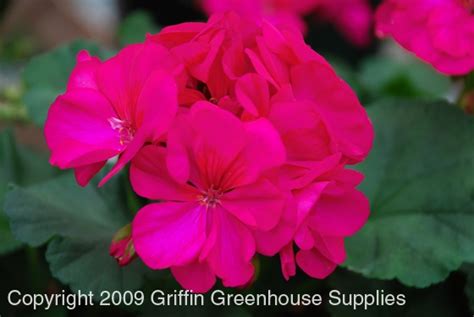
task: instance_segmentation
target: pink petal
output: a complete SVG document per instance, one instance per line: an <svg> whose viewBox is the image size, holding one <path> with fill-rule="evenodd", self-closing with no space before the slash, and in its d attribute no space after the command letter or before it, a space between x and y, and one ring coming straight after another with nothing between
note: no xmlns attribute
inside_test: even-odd
<svg viewBox="0 0 474 317"><path fill-rule="evenodd" d="M270 51L266 45L263 36L257 36L256 41L260 58L263 63L268 71L274 79L278 84L280 86L289 83L289 70L287 64L282 61L279 57Z"/></svg>
<svg viewBox="0 0 474 317"><path fill-rule="evenodd" d="M292 240L297 226L295 209L296 211L295 203L291 195L288 195L282 216L276 227L268 231L264 231L258 230L254 231L254 235L258 252L266 256L274 256L286 245Z"/></svg>
<svg viewBox="0 0 474 317"><path fill-rule="evenodd" d="M166 149L162 147L153 145L149 145L142 148L138 154L133 159L130 170L130 181L135 192L140 196L156 200L191 201L196 199L198 192L190 186L186 184L178 184L169 174L166 165Z"/></svg>
<svg viewBox="0 0 474 317"><path fill-rule="evenodd" d="M135 248L137 253L147 266L153 269L161 269L188 264L195 260L206 239L206 209L197 203L154 203L146 206L139 211L135 217L132 226L132 235Z"/></svg>
<svg viewBox="0 0 474 317"><path fill-rule="evenodd" d="M300 224L306 219L308 215L320 198L322 194L327 187L329 183L322 181L313 183L301 189L293 191L295 202L296 200L296 208L297 214L298 224Z"/></svg>
<svg viewBox="0 0 474 317"><path fill-rule="evenodd" d="M340 237L324 236L320 235L317 233L313 233L313 237L315 242L315 248L325 257L337 264L342 264L346 258L346 254L344 244L344 238Z"/></svg>
<svg viewBox="0 0 474 317"><path fill-rule="evenodd" d="M311 62L293 67L291 75L295 96L300 100L311 100L327 127L330 135L336 138L336 141L341 152L350 159L353 164L364 159L371 149L374 135L372 126L364 109L360 104L356 95L346 83L337 77L333 70L325 65L314 62ZM319 83L315 86L313 83Z"/></svg>
<svg viewBox="0 0 474 317"><path fill-rule="evenodd" d="M49 109L48 116L45 125L45 135L48 146L52 153L50 160L51 164L64 168L76 167L101 162L115 156L123 150L118 133L110 126L109 119L115 115L109 102L100 94L96 91L89 89L76 89L58 97Z"/></svg>
<svg viewBox="0 0 474 317"><path fill-rule="evenodd" d="M297 161L312 160L319 161L334 153L332 137L327 128L315 105L307 101L298 101L294 102L278 103L273 105L269 117L269 119L279 132L287 150L288 159Z"/></svg>
<svg viewBox="0 0 474 317"><path fill-rule="evenodd" d="M205 54L203 59L198 63L193 65L189 65L190 71L193 76L198 79L204 82L208 82L211 78L210 79L210 74L211 68L214 64L225 37L224 31L218 31L216 35L210 40L209 45L207 50L207 54Z"/></svg>
<svg viewBox="0 0 474 317"><path fill-rule="evenodd" d="M364 175L360 172L354 170L346 169L342 169L335 171L335 173L327 176L330 177L340 183L351 188L353 188L357 186L363 181L364 177Z"/></svg>
<svg viewBox="0 0 474 317"><path fill-rule="evenodd" d="M225 287L235 287L244 285L252 279L254 273L254 269L251 260L255 253L255 242L249 230L240 222L224 210L220 209L214 209L213 213L212 227L210 235L215 235L215 237L206 259L213 272L221 278Z"/></svg>
<svg viewBox="0 0 474 317"><path fill-rule="evenodd" d="M321 175L326 174L337 166L341 160L341 156L339 152L325 158L321 161L290 161L280 170L283 186L289 189L302 189L321 177Z"/></svg>
<svg viewBox="0 0 474 317"><path fill-rule="evenodd" d="M141 117L136 118L137 126L140 126L140 129L149 129L151 136L151 140L157 140L167 132L172 122L176 115L178 109L177 88L175 81L172 76L162 70L157 70L150 74L143 87L138 99L136 111L141 112L136 114Z"/></svg>
<svg viewBox="0 0 474 317"><path fill-rule="evenodd" d="M315 242L311 231L307 226L303 225L296 233L294 239L295 242L298 247L302 250L311 250L314 246Z"/></svg>
<svg viewBox="0 0 474 317"><path fill-rule="evenodd" d="M222 66L220 63L215 62L210 69L207 84L211 96L219 100L227 96L234 91L234 82L229 79L226 75Z"/></svg>
<svg viewBox="0 0 474 317"><path fill-rule="evenodd" d="M286 281L287 280L288 281L291 277L296 275L296 266L293 248L293 243L289 243L282 249L280 253L280 257L282 273Z"/></svg>
<svg viewBox="0 0 474 317"><path fill-rule="evenodd" d="M100 162L75 168L74 173L75 171L75 176L77 183L81 186L87 186L87 185L92 178L99 172L106 163L106 161L102 161L104 162Z"/></svg>
<svg viewBox="0 0 474 317"><path fill-rule="evenodd" d="M324 235L335 236L348 236L352 235L360 229L365 223L369 215L369 203L366 197L360 192L354 189L332 195L330 191L323 194L314 207L314 213L310 217L309 224L314 230ZM339 189L336 186L335 190Z"/></svg>
<svg viewBox="0 0 474 317"><path fill-rule="evenodd" d="M244 127L247 133L247 145L246 145L243 153L246 159L246 181L249 182L255 180L264 172L270 169L281 166L286 161L286 150L278 132L268 120L262 118L251 122L245 123Z"/></svg>
<svg viewBox="0 0 474 317"><path fill-rule="evenodd" d="M268 21L263 21L262 28L262 34L265 44L271 51L275 53L287 63L293 62L297 59L294 55L291 49L288 44L287 40L278 28L273 24Z"/></svg>
<svg viewBox="0 0 474 317"><path fill-rule="evenodd" d="M253 184L237 188L225 194L222 199L222 206L240 220L247 225L260 230L266 231L274 228L279 221L285 204L285 197L276 186L267 180L261 180Z"/></svg>
<svg viewBox="0 0 474 317"><path fill-rule="evenodd" d="M93 57L85 50L81 50L77 56L77 63L70 76L68 81L67 88L68 91L73 89L82 88L87 88L97 90L96 72L98 68L101 63L97 57Z"/></svg>
<svg viewBox="0 0 474 317"><path fill-rule="evenodd" d="M112 169L98 185L101 186L122 169L138 152L143 145L149 141L158 140L168 129L177 112L177 89L174 80L168 75L161 70L157 70L150 75L143 87L136 106L141 110L136 113L135 123L139 127L132 141L127 146L124 153L120 156L118 161ZM156 100L161 100L157 104Z"/></svg>
<svg viewBox="0 0 474 317"><path fill-rule="evenodd" d="M182 287L195 293L205 293L209 291L214 285L216 280L215 276L206 263L194 262L184 266L175 266L171 267L171 271L173 275L178 282Z"/></svg>
<svg viewBox="0 0 474 317"><path fill-rule="evenodd" d="M247 48L246 47L245 51L252 65L255 69L257 73L270 83L276 88L280 88L280 84L276 82L272 75L266 67L257 53Z"/></svg>
<svg viewBox="0 0 474 317"><path fill-rule="evenodd" d="M164 45L169 48L174 47L183 43L189 42L191 40L207 26L206 23L189 22L179 24L165 27L157 34L149 36L149 39L160 44Z"/></svg>
<svg viewBox="0 0 474 317"><path fill-rule="evenodd" d="M315 249L310 250L301 250L297 252L296 257L296 262L298 265L305 273L314 278L320 279L324 279L334 271L337 266L336 264L325 257L318 251Z"/></svg>
<svg viewBox="0 0 474 317"><path fill-rule="evenodd" d="M235 91L237 99L247 112L251 114L256 117L260 115L265 116L267 115L269 108L269 88L266 80L260 76L256 74L251 73L245 75L238 79L235 85Z"/></svg>
<svg viewBox="0 0 474 317"><path fill-rule="evenodd" d="M192 107L190 120L194 137L193 144L188 145L193 149L195 159L201 173L203 173L202 178L206 187L213 185L219 186L226 182L221 176L227 174L227 179L232 174L228 170L244 147L245 143L245 134L243 124L234 116L230 113L220 109L208 102L198 102Z"/></svg>
<svg viewBox="0 0 474 317"><path fill-rule="evenodd" d="M149 41L144 44L136 44L130 45L121 50L116 56L108 60L101 65L97 72L97 79L101 92L106 96L113 106L119 118L139 125L143 119L143 111L137 103L140 97L142 90L150 76L154 71L159 69L167 71L171 73L176 66L176 62L170 54L169 51L162 46ZM164 89L158 87L157 92L158 96L164 96L170 98L165 94L169 88L168 86ZM154 105L161 107L159 101ZM154 83L150 83L150 91ZM152 93L147 93L148 97ZM168 103L164 106L169 106Z"/></svg>
<svg viewBox="0 0 474 317"><path fill-rule="evenodd" d="M231 80L236 80L240 77L246 73L250 71L250 64L245 54L243 44L241 41L236 40L228 49L224 51L222 59L222 63L224 72L227 77Z"/></svg>

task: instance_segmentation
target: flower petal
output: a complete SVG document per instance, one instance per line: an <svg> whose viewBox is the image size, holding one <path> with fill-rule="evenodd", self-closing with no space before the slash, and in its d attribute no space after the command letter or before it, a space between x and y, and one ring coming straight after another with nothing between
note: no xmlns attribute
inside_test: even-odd
<svg viewBox="0 0 474 317"><path fill-rule="evenodd" d="M194 138L188 146L193 151L195 160L203 179L204 185L207 187L212 185L219 186L226 182L222 179L222 175L227 174L227 179L231 173L238 179L244 171L240 166L236 166L232 167L234 174L228 170L244 147L246 139L243 124L234 116L230 113L220 109L208 102L197 102L191 109L191 116L190 121Z"/></svg>
<svg viewBox="0 0 474 317"><path fill-rule="evenodd" d="M179 24L165 27L158 33L154 35L149 35L148 39L164 45L169 48L185 43L190 41L207 26L206 23L196 22L187 22Z"/></svg>
<svg viewBox="0 0 474 317"><path fill-rule="evenodd" d="M350 236L359 230L365 223L369 215L369 203L366 197L360 191L353 189L344 190L341 194L340 188L333 184L328 190L323 193L314 207L314 211L309 220L309 224L313 230L324 235L335 236ZM330 192L334 190L335 195Z"/></svg>
<svg viewBox="0 0 474 317"><path fill-rule="evenodd" d="M216 278L214 274L206 263L194 262L184 266L175 266L171 267L171 271L173 275L180 285L185 289L190 290L194 293L205 293L209 291L215 284Z"/></svg>
<svg viewBox="0 0 474 317"><path fill-rule="evenodd" d="M101 186L124 167L138 152L146 142L160 139L168 129L177 112L177 89L174 80L160 69L151 74L145 83L138 100L137 105L143 113L137 112L135 122L139 127L131 142L127 146L124 152L110 172L102 180L99 185ZM161 100L157 104L156 100Z"/></svg>
<svg viewBox="0 0 474 317"><path fill-rule="evenodd" d="M337 266L336 264L325 257L318 251L315 249L310 250L301 250L297 252L296 257L296 261L298 265L305 273L314 278L320 279L324 279L334 271Z"/></svg>
<svg viewBox="0 0 474 317"><path fill-rule="evenodd" d="M143 88L150 76L154 71L159 69L172 72L176 67L176 61L164 47L150 41L143 44L136 44L130 45L121 50L116 56L108 60L101 65L97 72L97 80L100 91L104 94L114 107L118 117L123 120L139 124L143 119L143 112L138 109L137 103ZM160 106L159 99L154 101L156 106ZM163 90L159 87L154 87L158 92ZM150 84L152 90L153 83Z"/></svg>
<svg viewBox="0 0 474 317"><path fill-rule="evenodd" d="M252 279L254 273L254 269L251 260L255 253L255 242L249 230L239 221L222 209L213 209L212 229L210 235L215 235L215 239L206 258L207 262L217 276L221 278L225 287L235 287L244 285Z"/></svg>
<svg viewBox="0 0 474 317"><path fill-rule="evenodd" d="M247 144L244 150L247 162L246 165L246 173L249 180L253 180L269 169L281 166L286 161L286 150L278 132L274 127L267 119L263 118L250 122L244 124L247 136Z"/></svg>
<svg viewBox="0 0 474 317"><path fill-rule="evenodd" d="M205 208L197 203L156 203L145 206L137 214L132 225L132 235L135 248L137 253L147 266L153 269L161 269L188 264L194 261L197 257L206 239L206 212Z"/></svg>
<svg viewBox="0 0 474 317"><path fill-rule="evenodd" d="M106 163L108 161L103 161L101 162L100 162L75 168L74 173L75 171L75 176L77 183L81 186L86 186L89 182L103 167Z"/></svg>
<svg viewBox="0 0 474 317"><path fill-rule="evenodd" d="M295 210L296 210L295 202L292 196L288 194L288 195L282 216L276 227L268 231L264 231L258 230L254 231L254 235L258 252L266 256L274 256L286 245L292 240L297 227Z"/></svg>
<svg viewBox="0 0 474 317"><path fill-rule="evenodd" d="M222 199L222 206L240 220L247 225L260 230L266 231L274 228L279 221L285 205L285 197L277 187L267 180L263 179L250 185L237 188L225 194Z"/></svg>
<svg viewBox="0 0 474 317"><path fill-rule="evenodd" d="M91 89L98 90L97 82L96 77L96 72L101 63L97 57L93 57L85 50L81 50L77 55L77 61L76 65L71 74L68 81L67 87L67 91L74 89L83 88L87 88Z"/></svg>
<svg viewBox="0 0 474 317"><path fill-rule="evenodd" d="M110 126L109 119L114 116L113 109L108 101L99 93L91 89L76 89L63 95L59 96L49 109L48 116L45 125L45 135L48 146L52 153L50 160L51 164L64 168L77 167L104 161L116 155L122 151L123 147L120 143L120 135Z"/></svg>
<svg viewBox="0 0 474 317"><path fill-rule="evenodd" d="M281 268L283 276L288 281L291 277L296 275L296 266L294 253L293 248L293 244L292 242L288 244L281 250L280 255Z"/></svg>
<svg viewBox="0 0 474 317"><path fill-rule="evenodd" d="M285 102L273 104L269 117L269 119L279 132L287 150L288 159L292 161L319 161L334 153L332 137L316 108L315 104L307 101L297 101L295 102Z"/></svg>
<svg viewBox="0 0 474 317"><path fill-rule="evenodd" d="M135 192L139 195L150 199L161 200L184 201L190 201L196 198L198 193L190 186L186 184L179 184L169 175L166 164L166 148L154 145L149 145L142 148L138 154L133 159L130 170L130 181Z"/></svg>
<svg viewBox="0 0 474 317"><path fill-rule="evenodd" d="M238 79L235 85L235 92L237 99L247 112L256 117L260 115L265 116L267 115L269 108L269 99L270 101L268 82L259 75L252 73L243 76Z"/></svg>
<svg viewBox="0 0 474 317"><path fill-rule="evenodd" d="M313 237L315 242L315 247L320 253L333 262L337 264L342 264L346 258L346 254L344 244L344 238L340 237L326 236L319 235L318 233L313 233Z"/></svg>
<svg viewBox="0 0 474 317"><path fill-rule="evenodd" d="M357 97L348 85L338 77L331 68L324 64L316 62L310 62L294 66L291 71L291 78L296 98L300 100L309 100L313 102L328 129L330 135L336 138L339 147L343 154L350 158L352 163L360 162L367 156L372 146L374 135L373 129L365 110L359 102Z"/></svg>
<svg viewBox="0 0 474 317"><path fill-rule="evenodd" d="M178 108L178 95L176 83L172 76L160 69L150 74L143 87L137 102L137 111L143 111L135 115L143 117L136 118L139 129L147 129L150 133L151 140L158 140L167 132L172 122L176 115Z"/></svg>

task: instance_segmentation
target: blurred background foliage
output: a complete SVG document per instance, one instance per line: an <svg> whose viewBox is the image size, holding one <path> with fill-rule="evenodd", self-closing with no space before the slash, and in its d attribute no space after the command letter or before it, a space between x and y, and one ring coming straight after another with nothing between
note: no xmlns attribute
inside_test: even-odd
<svg viewBox="0 0 474 317"><path fill-rule="evenodd" d="M257 258L258 278L250 288L226 292L265 292L269 289L276 293L326 293L333 288L345 293L372 293L382 289L387 293L402 293L407 295L407 305L400 307L372 307L367 310L354 310L348 307L233 307L221 309L209 305L202 308L113 307L109 308L81 307L71 312L59 307L47 312L9 306L5 301L7 292L15 288L27 293L55 293L61 290L144 289L147 293L157 288L170 291L179 287L168 272L152 272L137 261L130 267L121 270L107 253L112 234L132 218L134 213L144 202L133 194L123 173L105 188L99 189L92 185L83 190L73 183L71 174L50 167L41 129L49 106L56 96L62 92L79 50L86 49L105 59L126 44L142 41L146 33L157 32L166 25L206 19L192 0L163 1L131 0L0 0L0 316L12 316L233 316L471 316L474 311L474 265L474 234L473 119L447 103L455 101L462 88L457 81L446 78L389 42L373 41L369 47L362 49L351 46L332 26L309 19L308 43L331 62L339 73L356 91L374 122L378 138L372 156L361 168L368 177L362 188L371 199L373 214L367 226L347 243L349 258L345 265L324 281L313 280L301 273L289 282L282 280L278 258Z"/></svg>

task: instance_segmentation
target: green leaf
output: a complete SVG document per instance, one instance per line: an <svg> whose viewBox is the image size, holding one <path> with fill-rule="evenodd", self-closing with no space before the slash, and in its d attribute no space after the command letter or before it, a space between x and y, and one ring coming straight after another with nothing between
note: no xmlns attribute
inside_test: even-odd
<svg viewBox="0 0 474 317"><path fill-rule="evenodd" d="M119 29L119 39L120 45L125 46L125 45L140 42L144 40L147 33L155 33L159 32L160 28L154 23L151 16L145 11L140 11L140 10L132 13L127 16L124 20Z"/></svg>
<svg viewBox="0 0 474 317"><path fill-rule="evenodd" d="M469 264L464 266L464 270L467 274L467 282L465 290L469 303L471 311L474 315L474 264Z"/></svg>
<svg viewBox="0 0 474 317"><path fill-rule="evenodd" d="M124 291L137 289L141 286L143 269L139 263L133 263L128 267L122 269L108 253L111 238L94 241L88 241L88 239L71 239L59 238L52 240L47 249L46 258L50 265L50 269L54 276L64 283L70 285L74 291L90 291L99 296L100 292L105 290L114 291Z"/></svg>
<svg viewBox="0 0 474 317"><path fill-rule="evenodd" d="M6 217L3 212L4 211L0 211L0 242L1 240L0 247L0 255L6 254L10 252L14 251L21 247L21 242L17 241L12 235L9 226L8 221Z"/></svg>
<svg viewBox="0 0 474 317"><path fill-rule="evenodd" d="M16 250L21 246L21 243L14 238L11 233L8 222L3 210L4 199L7 190L8 184L13 182L19 184L29 184L52 177L55 173L48 163L47 158L39 153L33 151L16 143L12 130L5 130L0 133L0 242L0 255Z"/></svg>
<svg viewBox="0 0 474 317"><path fill-rule="evenodd" d="M107 251L115 232L129 221L120 208L111 208L111 204L105 200L99 190L93 187L81 188L76 184L72 176L68 174L44 183L24 188L18 187L9 192L6 199L5 209L10 221L11 228L16 238L32 246L39 246L51 239L46 254L53 275L63 282L71 286L72 290L92 291L98 295L103 290L125 290L138 288L141 282L142 267L140 263L136 263L121 269ZM115 200L120 202L120 197L116 194ZM107 196L112 200L112 195L108 191Z"/></svg>
<svg viewBox="0 0 474 317"><path fill-rule="evenodd" d="M429 66L414 58L408 57L408 60L398 60L390 56L380 56L370 58L364 62L361 68L359 78L360 83L372 99L382 96L393 97L419 97L440 98L445 97L450 88L450 79L438 73Z"/></svg>
<svg viewBox="0 0 474 317"><path fill-rule="evenodd" d="M370 277L385 279L397 278L403 283L410 286L423 287L444 280L450 272L458 269L463 262L474 260L474 120L449 104L443 103L432 104L411 102L393 101L369 107L368 112L375 126L376 138L370 157L358 168L367 176L361 187L371 201L371 215L365 227L347 242L348 259L345 265L350 269Z"/></svg>
<svg viewBox="0 0 474 317"><path fill-rule="evenodd" d="M76 56L79 51L83 49L88 50L91 54L102 58L106 58L110 56L111 52L107 50L101 49L95 44L85 41L78 40L41 55L32 58L25 68L23 75L23 80L26 86L26 92L23 97L23 101L27 107L28 113L33 122L39 126L43 125L46 118L49 107L58 95L64 92L69 75L74 67L76 62Z"/></svg>

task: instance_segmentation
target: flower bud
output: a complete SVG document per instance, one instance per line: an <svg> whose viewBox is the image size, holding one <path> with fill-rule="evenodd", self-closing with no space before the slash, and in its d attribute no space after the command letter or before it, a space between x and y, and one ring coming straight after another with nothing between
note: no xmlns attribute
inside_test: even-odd
<svg viewBox="0 0 474 317"><path fill-rule="evenodd" d="M136 254L132 239L131 232L131 225L129 224L122 228L114 235L109 251L110 255L114 257L117 261L120 266L126 266L135 258Z"/></svg>

